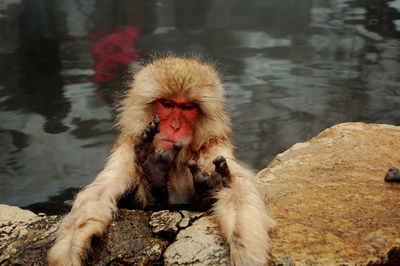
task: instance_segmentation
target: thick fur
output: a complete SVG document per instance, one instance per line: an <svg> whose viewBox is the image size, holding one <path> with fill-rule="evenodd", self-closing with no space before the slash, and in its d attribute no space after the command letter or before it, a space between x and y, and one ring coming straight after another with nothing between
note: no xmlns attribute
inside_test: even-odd
<svg viewBox="0 0 400 266"><path fill-rule="evenodd" d="M201 115L195 123L191 142L183 147L176 160L176 165L171 169L168 184L170 203L189 203L194 191L192 177L186 163L191 159L196 160L203 171L211 172L215 169L212 160L219 155L226 157L232 176L232 183L217 193L217 201L213 209L223 235L230 248L232 265L267 265L270 261L268 232L275 223L267 214L264 204L256 187L253 173L240 166L234 158L232 144L230 140L231 131L229 118L224 111L224 90L217 74L212 66L197 59L168 56L154 61L143 68L137 73L131 90L129 90L123 102L117 125L120 134L103 171L96 177L95 181L78 194L71 211L63 220L59 228L57 240L49 252L48 259L50 265L81 265L89 250L92 236L104 233L116 210L117 201L127 190L136 189L136 201L144 207L153 202L145 178L135 163L134 142L154 116L153 101L163 98L168 99L181 96L188 100L198 103Z"/></svg>

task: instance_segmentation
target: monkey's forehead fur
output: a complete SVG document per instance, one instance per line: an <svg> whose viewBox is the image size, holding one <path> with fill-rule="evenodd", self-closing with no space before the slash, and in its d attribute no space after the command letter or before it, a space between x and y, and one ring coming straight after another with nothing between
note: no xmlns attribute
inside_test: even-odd
<svg viewBox="0 0 400 266"><path fill-rule="evenodd" d="M122 103L122 112L120 113L118 126L135 134L143 130L143 125L147 124L152 118L154 112L152 103L158 99L169 99L180 97L198 104L201 113L200 124L204 122L208 127L214 127L214 130L209 129L205 134L212 136L227 136L230 132L230 127L225 125L230 125L229 119L224 110L224 89L217 73L213 66L196 58L182 58L173 56L169 56L157 59L143 67L135 76L131 87ZM133 121L142 125L134 125Z"/></svg>
<svg viewBox="0 0 400 266"><path fill-rule="evenodd" d="M199 102L199 103L210 100L223 100L223 95L224 91L217 73L211 65L203 62L196 58L183 58L170 56L168 57L160 58L150 63L140 70L135 76L133 87L138 89L134 92L138 96L145 97L152 101L156 98L166 98L170 99L176 97L183 96L186 100Z"/></svg>

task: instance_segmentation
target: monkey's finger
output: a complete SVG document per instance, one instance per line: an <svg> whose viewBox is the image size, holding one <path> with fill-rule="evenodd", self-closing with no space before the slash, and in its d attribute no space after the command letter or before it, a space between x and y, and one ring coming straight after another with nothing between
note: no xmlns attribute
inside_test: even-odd
<svg viewBox="0 0 400 266"><path fill-rule="evenodd" d="M206 185L208 186L209 184L209 176L203 173L199 167L198 166L196 161L194 160L189 160L187 164L193 177L193 179L195 187L197 186L199 189L201 186L201 190L203 190L203 186Z"/></svg>
<svg viewBox="0 0 400 266"><path fill-rule="evenodd" d="M213 161L213 162L215 166L215 171L221 174L221 176L225 179L230 179L231 174L225 158L222 156L217 156Z"/></svg>
<svg viewBox="0 0 400 266"><path fill-rule="evenodd" d="M137 157L138 157L139 161L144 161L146 158L147 157L154 153L154 147L153 143L139 137L135 145L134 149Z"/></svg>
<svg viewBox="0 0 400 266"><path fill-rule="evenodd" d="M134 151L136 156L136 158L139 162L143 162L144 161L146 157L146 153L144 149L144 145L143 141L139 137L136 142L134 147Z"/></svg>
<svg viewBox="0 0 400 266"><path fill-rule="evenodd" d="M155 114L153 120L154 124L158 127L159 127L160 120L158 114Z"/></svg>
<svg viewBox="0 0 400 266"><path fill-rule="evenodd" d="M170 149L165 152L162 153L160 158L162 162L170 164L170 163L174 162L175 159L178 154L182 148L182 146L183 146L181 142L176 142L175 144L174 142L173 148Z"/></svg>
<svg viewBox="0 0 400 266"><path fill-rule="evenodd" d="M224 187L228 186L232 181L232 177L231 176L227 177L222 176L222 183Z"/></svg>
<svg viewBox="0 0 400 266"><path fill-rule="evenodd" d="M213 161L214 164L216 165L224 161L225 161L225 160L224 156L220 155L221 156L217 156Z"/></svg>
<svg viewBox="0 0 400 266"><path fill-rule="evenodd" d="M143 149L143 145L144 147L142 140L141 142L140 136L135 143L134 147L135 151L136 152L137 152Z"/></svg>
<svg viewBox="0 0 400 266"><path fill-rule="evenodd" d="M136 159L141 163L143 163L145 160L146 159L146 155L143 150L135 150Z"/></svg>
<svg viewBox="0 0 400 266"><path fill-rule="evenodd" d="M148 144L153 142L155 136L159 131L159 123L160 121L157 115L154 116L154 117L146 127L143 131L139 138L139 141L143 142L144 144Z"/></svg>
<svg viewBox="0 0 400 266"><path fill-rule="evenodd" d="M146 128L141 134L141 135L137 137L134 148L137 160L140 162L144 162L149 155L154 154L154 146L152 140L149 136L149 130Z"/></svg>
<svg viewBox="0 0 400 266"><path fill-rule="evenodd" d="M145 129L137 138L135 144L135 149L141 150L142 148L143 150L147 141L148 135Z"/></svg>
<svg viewBox="0 0 400 266"><path fill-rule="evenodd" d="M212 187L216 190L220 190L223 186L223 179L220 173L216 172L213 172L210 177L212 185Z"/></svg>
<svg viewBox="0 0 400 266"><path fill-rule="evenodd" d="M193 174L192 169L193 168L197 167L197 162L196 161L192 159L193 160L189 160L187 163L187 165Z"/></svg>
<svg viewBox="0 0 400 266"><path fill-rule="evenodd" d="M137 137L135 145L136 146L144 147L143 146L147 138L147 134L146 131L144 131Z"/></svg>
<svg viewBox="0 0 400 266"><path fill-rule="evenodd" d="M159 127L160 121L159 116L156 114L155 114L153 119L150 124L151 124L151 128L153 132L154 130L156 135L160 130Z"/></svg>
<svg viewBox="0 0 400 266"><path fill-rule="evenodd" d="M145 138L148 142L152 142L153 141L155 136L159 131L159 123L155 123L154 118L148 125L144 131Z"/></svg>
<svg viewBox="0 0 400 266"><path fill-rule="evenodd" d="M156 114L152 120L146 127L141 134L137 139L135 147L139 150L143 149L145 153L150 153L154 151L154 147L153 142L155 136L160 130L159 131L159 126L160 120L157 114Z"/></svg>
<svg viewBox="0 0 400 266"><path fill-rule="evenodd" d="M201 171L197 164L198 163L194 160L189 160L187 164L187 165L189 168L193 176L194 176L198 173L201 173Z"/></svg>

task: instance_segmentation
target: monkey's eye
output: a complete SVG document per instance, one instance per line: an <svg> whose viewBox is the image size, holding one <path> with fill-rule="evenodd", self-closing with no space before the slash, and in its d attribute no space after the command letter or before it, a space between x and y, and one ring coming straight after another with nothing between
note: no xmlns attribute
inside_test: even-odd
<svg viewBox="0 0 400 266"><path fill-rule="evenodd" d="M162 104L164 107L170 109L170 108L174 108L175 107L173 103L172 102L164 101L163 100Z"/></svg>
<svg viewBox="0 0 400 266"><path fill-rule="evenodd" d="M195 108L196 107L192 104L183 104L180 106L182 110L191 110Z"/></svg>

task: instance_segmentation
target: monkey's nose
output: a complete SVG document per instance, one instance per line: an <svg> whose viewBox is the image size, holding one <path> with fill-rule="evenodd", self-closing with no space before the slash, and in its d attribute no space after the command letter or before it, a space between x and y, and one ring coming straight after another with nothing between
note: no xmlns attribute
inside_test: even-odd
<svg viewBox="0 0 400 266"><path fill-rule="evenodd" d="M176 120L171 121L170 125L172 129L177 130L179 130L181 127L181 123L180 121L176 119Z"/></svg>

